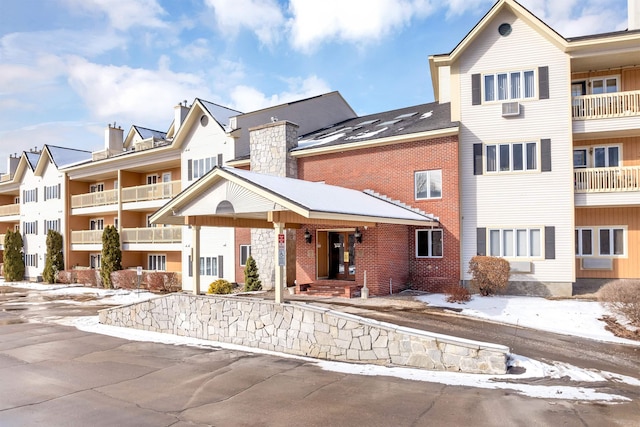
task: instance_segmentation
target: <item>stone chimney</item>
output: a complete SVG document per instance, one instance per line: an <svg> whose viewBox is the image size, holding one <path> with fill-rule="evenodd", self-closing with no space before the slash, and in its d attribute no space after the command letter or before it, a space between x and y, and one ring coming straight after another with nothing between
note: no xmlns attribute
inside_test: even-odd
<svg viewBox="0 0 640 427"><path fill-rule="evenodd" d="M187 100L185 100L181 103L180 103L174 107L175 114L174 123L174 135L176 134L182 125L189 111L189 107L187 107Z"/></svg>
<svg viewBox="0 0 640 427"><path fill-rule="evenodd" d="M109 153L117 153L123 151L123 130L120 126L116 127L116 123L114 121L113 125L109 124L105 130L105 150Z"/></svg>
<svg viewBox="0 0 640 427"><path fill-rule="evenodd" d="M640 29L640 0L628 0L628 30L631 31Z"/></svg>
<svg viewBox="0 0 640 427"><path fill-rule="evenodd" d="M293 178L297 178L297 160L290 155L290 150L298 146L298 130L299 126L293 123L272 118L272 122L249 129L251 171L269 175ZM264 229L251 229L251 251L258 267L263 285L265 289L273 289L275 282L274 246L276 237L274 230ZM288 229L284 232L286 241L287 267L284 273L286 283L289 287L294 284L295 274L296 234L295 230Z"/></svg>

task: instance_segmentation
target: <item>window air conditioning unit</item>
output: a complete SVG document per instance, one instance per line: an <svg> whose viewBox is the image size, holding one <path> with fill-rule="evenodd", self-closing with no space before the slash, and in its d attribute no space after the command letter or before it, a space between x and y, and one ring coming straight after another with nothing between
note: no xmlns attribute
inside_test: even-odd
<svg viewBox="0 0 640 427"><path fill-rule="evenodd" d="M520 104L517 102L509 102L505 103L502 103L502 116L505 117L516 116L520 115Z"/></svg>

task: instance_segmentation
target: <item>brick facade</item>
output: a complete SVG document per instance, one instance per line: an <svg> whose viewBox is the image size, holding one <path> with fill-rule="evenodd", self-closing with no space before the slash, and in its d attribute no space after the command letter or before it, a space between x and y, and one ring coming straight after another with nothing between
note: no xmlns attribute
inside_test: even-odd
<svg viewBox="0 0 640 427"><path fill-rule="evenodd" d="M363 283L364 269L367 269L367 283L371 295L388 294L390 281L394 292L404 289L409 284L416 289L431 291L442 291L447 285L460 283L460 217L458 186L458 138L453 136L393 144L384 146L298 158L298 178L310 181L323 181L328 184L359 190L371 189L392 199L400 201L438 217L443 229L443 258L417 258L415 246L415 227L380 224L376 227L363 230L363 243L356 246L356 282ZM414 194L414 172L442 169L442 198L430 200L416 200ZM316 265L314 247L306 249L303 236L306 225L297 233L297 243L299 248L297 276L298 283L308 283L315 280ZM309 226L309 230L315 235L316 228Z"/></svg>

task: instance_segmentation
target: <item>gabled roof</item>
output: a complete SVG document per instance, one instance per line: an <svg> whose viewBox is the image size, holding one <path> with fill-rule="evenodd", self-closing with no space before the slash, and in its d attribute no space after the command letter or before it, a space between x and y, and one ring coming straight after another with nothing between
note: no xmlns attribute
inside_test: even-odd
<svg viewBox="0 0 640 427"><path fill-rule="evenodd" d="M154 138L159 139L165 139L167 134L166 132L159 131L146 128L139 126L132 126L141 138L144 139Z"/></svg>
<svg viewBox="0 0 640 427"><path fill-rule="evenodd" d="M188 130L197 123L203 112L217 123L220 129L226 133L230 130L229 123L230 118L242 113L238 111L196 98L175 135L173 129L176 123L172 123L169 133L173 138L171 146L175 148L180 147L184 141L185 136L190 132Z"/></svg>
<svg viewBox="0 0 640 427"><path fill-rule="evenodd" d="M427 134L432 134L437 137L438 131L457 132L458 122L451 122L450 104L433 102L354 118L303 136L299 138L298 147L292 150L295 155L299 155L333 147L343 148L348 145L355 145L360 146L367 143L384 141L395 142L416 135L423 137Z"/></svg>
<svg viewBox="0 0 640 427"><path fill-rule="evenodd" d="M224 107L217 104L196 98L196 101L201 103L201 104L211 117L215 119L222 128L227 132L230 130L229 124L230 118L238 115L243 113L239 111Z"/></svg>
<svg viewBox="0 0 640 427"><path fill-rule="evenodd" d="M47 162L50 161L58 169L91 160L93 154L89 151L81 150L50 145L45 145L43 149L34 171L34 175L41 175L44 171Z"/></svg>
<svg viewBox="0 0 640 427"><path fill-rule="evenodd" d="M296 179L262 174L241 169L216 167L173 199L151 217L151 223L170 224L179 224L264 227L273 228L272 222L281 222L292 224L328 223L338 221L343 223L364 224L385 223L428 226L437 224L437 219L430 215L408 207L404 207L375 195L341 187Z"/></svg>
<svg viewBox="0 0 640 427"><path fill-rule="evenodd" d="M28 166L30 167L32 171L36 168L39 158L40 160L41 153L31 152L24 152L24 156L27 161Z"/></svg>

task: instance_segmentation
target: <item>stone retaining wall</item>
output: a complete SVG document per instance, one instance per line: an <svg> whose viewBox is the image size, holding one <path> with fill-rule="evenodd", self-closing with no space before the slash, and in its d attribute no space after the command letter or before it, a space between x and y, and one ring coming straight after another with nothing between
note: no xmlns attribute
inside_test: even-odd
<svg viewBox="0 0 640 427"><path fill-rule="evenodd" d="M301 303L276 304L269 301L244 297L198 296L187 294L171 294L139 303L102 310L99 314L100 323L116 326L127 327L240 345L296 355L332 360L395 366L402 366L444 371L457 371L471 373L504 374L510 348L504 346L474 341L421 331Z"/></svg>

